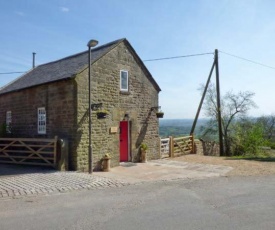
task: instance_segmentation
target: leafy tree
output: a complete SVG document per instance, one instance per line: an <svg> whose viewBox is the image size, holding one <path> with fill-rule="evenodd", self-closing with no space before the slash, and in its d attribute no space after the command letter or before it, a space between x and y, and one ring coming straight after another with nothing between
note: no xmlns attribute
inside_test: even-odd
<svg viewBox="0 0 275 230"><path fill-rule="evenodd" d="M271 115L267 116L262 116L257 119L257 123L261 124L264 130L264 134L266 139L270 140L274 139L275 129L275 115Z"/></svg>
<svg viewBox="0 0 275 230"><path fill-rule="evenodd" d="M243 119L239 120L234 124L233 125L234 135L232 135L231 149L235 156L236 155L243 155L247 154L252 155L256 155L262 151L261 147L267 145L268 143L264 136L264 129L263 125L251 119L245 118L247 119Z"/></svg>
<svg viewBox="0 0 275 230"><path fill-rule="evenodd" d="M256 103L252 100L254 93L249 91L241 92L234 94L231 90L225 94L225 95L221 97L221 108L222 130L222 134L224 142L225 152L226 155L231 155L230 146L232 138L231 130L231 126L236 118L244 117L251 108L256 107ZM214 84L209 84L209 86L205 98L204 107L205 115L211 119L204 128L204 136L211 135L213 136L213 134L217 136L218 130L218 121L217 123L218 116L217 99L216 92L216 88ZM203 91L203 87L199 90Z"/></svg>

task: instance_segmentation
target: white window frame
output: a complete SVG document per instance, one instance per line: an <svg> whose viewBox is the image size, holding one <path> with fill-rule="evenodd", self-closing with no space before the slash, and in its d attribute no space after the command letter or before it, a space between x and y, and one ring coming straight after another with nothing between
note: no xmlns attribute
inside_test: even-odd
<svg viewBox="0 0 275 230"><path fill-rule="evenodd" d="M120 91L124 92L128 92L129 90L129 74L127 70L120 70ZM127 88L122 88L122 74L124 73L128 74L126 75L127 77Z"/></svg>
<svg viewBox="0 0 275 230"><path fill-rule="evenodd" d="M11 133L11 129L12 119L12 112L11 111L7 111L6 114L6 133Z"/></svg>
<svg viewBox="0 0 275 230"><path fill-rule="evenodd" d="M45 107L41 107L37 109L37 122L38 134L46 134L46 111Z"/></svg>

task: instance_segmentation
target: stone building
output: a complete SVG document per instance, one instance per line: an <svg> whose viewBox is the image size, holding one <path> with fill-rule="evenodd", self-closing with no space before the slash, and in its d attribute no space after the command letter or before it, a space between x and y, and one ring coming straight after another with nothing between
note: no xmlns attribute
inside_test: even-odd
<svg viewBox="0 0 275 230"><path fill-rule="evenodd" d="M91 135L93 163L93 169L105 154L109 153L112 159L111 166L117 165L122 161L139 161L139 145L143 142L148 145L148 159L155 159L159 157L159 124L154 107L158 107L158 95L160 88L131 45L126 39L122 39L91 49L91 105L92 109L91 116L92 131ZM0 89L0 125L7 123L7 134L12 137L51 138L55 136L68 140L69 158L69 170L88 171L88 145L89 141L88 108L88 50L59 60L38 66L4 87ZM105 119L98 119L97 112L102 109L106 110L108 113Z"/></svg>

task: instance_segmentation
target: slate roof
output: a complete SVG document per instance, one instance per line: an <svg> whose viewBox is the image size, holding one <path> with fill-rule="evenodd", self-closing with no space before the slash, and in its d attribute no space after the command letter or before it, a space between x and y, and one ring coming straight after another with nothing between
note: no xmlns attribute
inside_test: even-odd
<svg viewBox="0 0 275 230"><path fill-rule="evenodd" d="M88 50L56 61L40 65L31 70L17 79L0 89L0 95L5 93L19 90L51 82L72 78L85 67L87 66L88 58ZM94 62L107 53L122 41L125 39L121 39L104 45L97 48L92 49L91 54L91 62Z"/></svg>
<svg viewBox="0 0 275 230"><path fill-rule="evenodd" d="M27 88L52 82L73 78L78 73L88 66L87 64L88 60L88 50L83 52L70 56L64 58L56 61L40 65L36 67L28 72L0 89L0 95L15 91L21 90ZM161 90L149 72L127 40L123 38L92 49L91 54L91 62L93 63L102 57L122 42L125 41L132 50L142 64L143 69L146 71L149 78L153 83L159 91Z"/></svg>

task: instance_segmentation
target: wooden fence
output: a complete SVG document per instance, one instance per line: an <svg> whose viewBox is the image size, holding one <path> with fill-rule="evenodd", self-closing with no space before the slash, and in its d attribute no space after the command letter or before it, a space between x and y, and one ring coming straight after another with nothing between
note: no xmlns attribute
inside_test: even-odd
<svg viewBox="0 0 275 230"><path fill-rule="evenodd" d="M50 166L56 168L57 166L57 136L53 139L44 139L22 138L0 138L0 162L3 163L20 164L37 165Z"/></svg>
<svg viewBox="0 0 275 230"><path fill-rule="evenodd" d="M177 137L177 138L172 137L161 139L160 140L160 156L161 158L170 157L174 157L188 154L193 153L195 153L195 147L194 140L194 136L190 135L192 136Z"/></svg>

